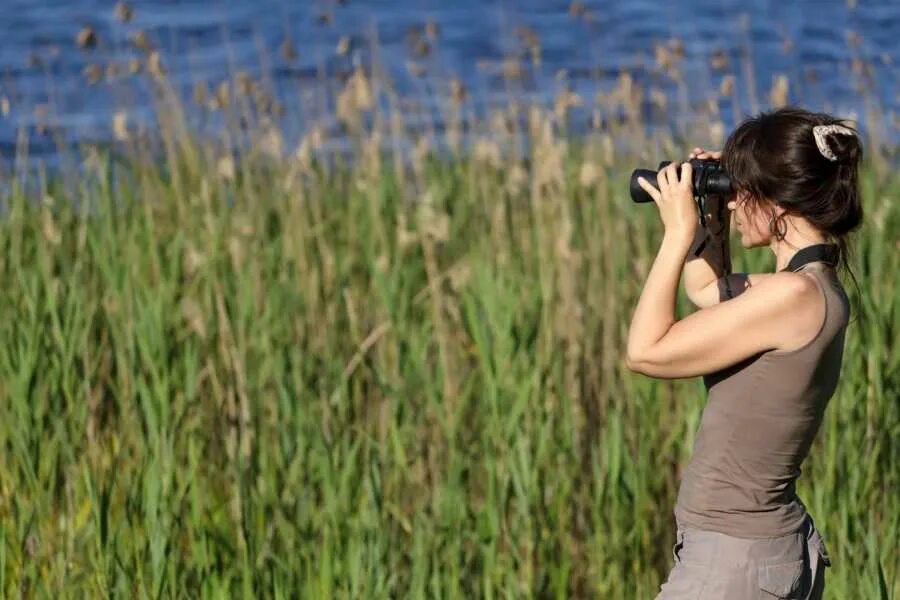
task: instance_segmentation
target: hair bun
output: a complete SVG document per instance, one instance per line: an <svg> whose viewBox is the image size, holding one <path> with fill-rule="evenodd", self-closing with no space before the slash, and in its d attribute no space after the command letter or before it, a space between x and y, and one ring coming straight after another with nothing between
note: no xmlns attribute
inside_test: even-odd
<svg viewBox="0 0 900 600"><path fill-rule="evenodd" d="M828 125L818 125L813 128L813 133L817 147L822 155L830 161L845 164L855 164L861 153L861 144L856 130L836 122Z"/></svg>
<svg viewBox="0 0 900 600"><path fill-rule="evenodd" d="M857 135L845 135L833 133L826 136L827 142L832 151L837 158L837 162L844 164L852 164L856 163L861 152L861 148L860 141Z"/></svg>

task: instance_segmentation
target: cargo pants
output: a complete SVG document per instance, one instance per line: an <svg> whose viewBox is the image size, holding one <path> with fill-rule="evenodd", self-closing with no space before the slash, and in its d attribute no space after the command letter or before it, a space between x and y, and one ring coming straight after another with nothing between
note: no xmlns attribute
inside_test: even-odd
<svg viewBox="0 0 900 600"><path fill-rule="evenodd" d="M808 514L803 527L797 532L780 537L752 539L734 537L721 533L678 526L673 554L675 563L655 600L731 600L782 599L821 600L824 588L824 571L831 563L823 541L811 518Z"/></svg>

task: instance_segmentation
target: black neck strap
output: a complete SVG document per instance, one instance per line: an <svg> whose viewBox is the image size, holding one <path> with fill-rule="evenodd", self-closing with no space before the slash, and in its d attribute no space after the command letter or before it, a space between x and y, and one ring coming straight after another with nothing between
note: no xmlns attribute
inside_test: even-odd
<svg viewBox="0 0 900 600"><path fill-rule="evenodd" d="M816 244L801 249L791 258L787 266L781 271L797 271L808 263L820 261L825 262L833 267L837 264L839 257L839 247L835 244Z"/></svg>

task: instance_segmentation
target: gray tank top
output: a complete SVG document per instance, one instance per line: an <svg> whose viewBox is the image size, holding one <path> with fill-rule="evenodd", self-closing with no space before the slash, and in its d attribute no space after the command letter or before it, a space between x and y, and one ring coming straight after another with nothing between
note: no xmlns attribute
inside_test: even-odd
<svg viewBox="0 0 900 600"><path fill-rule="evenodd" d="M797 350L784 352L772 350L760 353L732 366L704 377L708 400L703 412L691 459L683 475L675 508L678 524L746 538L775 537L792 533L802 525L807 510L795 493L795 482L801 472L801 465L819 428L827 403L835 391L840 373L846 328L849 318L849 300L832 267L823 262L811 262L798 270L811 273L824 294L826 313L823 325L813 340Z"/></svg>

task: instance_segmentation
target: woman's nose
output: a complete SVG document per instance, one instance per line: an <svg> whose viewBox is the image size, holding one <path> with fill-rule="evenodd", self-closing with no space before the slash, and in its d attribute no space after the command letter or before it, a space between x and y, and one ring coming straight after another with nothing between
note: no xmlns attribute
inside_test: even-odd
<svg viewBox="0 0 900 600"><path fill-rule="evenodd" d="M735 210L736 208L736 201L732 200L733 201L729 201L726 206L730 210Z"/></svg>

